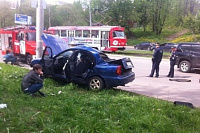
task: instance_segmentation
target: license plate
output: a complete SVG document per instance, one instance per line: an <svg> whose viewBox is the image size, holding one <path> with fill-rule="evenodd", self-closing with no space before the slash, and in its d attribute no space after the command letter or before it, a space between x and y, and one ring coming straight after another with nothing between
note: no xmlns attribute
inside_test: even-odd
<svg viewBox="0 0 200 133"><path fill-rule="evenodd" d="M133 67L132 63L131 62L127 62L127 66L131 68L132 67Z"/></svg>

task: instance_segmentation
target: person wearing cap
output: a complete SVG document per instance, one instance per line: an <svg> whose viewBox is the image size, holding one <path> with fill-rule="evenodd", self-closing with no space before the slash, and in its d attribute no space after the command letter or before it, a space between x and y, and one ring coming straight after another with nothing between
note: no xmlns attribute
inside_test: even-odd
<svg viewBox="0 0 200 133"><path fill-rule="evenodd" d="M160 47L159 43L156 43L155 48L156 46L152 59L152 69L150 74L149 77L153 77L155 70L156 72L156 73L155 77L159 77L159 66L162 59L163 53L163 51Z"/></svg>
<svg viewBox="0 0 200 133"><path fill-rule="evenodd" d="M169 58L170 58L170 70L167 76L168 77L173 78L174 76L174 67L176 62L176 58L177 58L175 54L175 52L176 48L174 47L172 47L171 50L171 54Z"/></svg>

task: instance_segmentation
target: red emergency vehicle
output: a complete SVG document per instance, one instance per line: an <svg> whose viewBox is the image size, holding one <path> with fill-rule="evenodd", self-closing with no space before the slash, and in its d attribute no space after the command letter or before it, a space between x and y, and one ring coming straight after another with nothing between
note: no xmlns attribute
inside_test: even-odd
<svg viewBox="0 0 200 133"><path fill-rule="evenodd" d="M8 49L11 49L13 52L14 56L24 59L27 64L28 64L31 62L32 58L35 58L36 56L36 32L35 27L27 26L11 26L13 27L8 27L1 29L0 30L0 46L2 50L2 54L4 55Z"/></svg>

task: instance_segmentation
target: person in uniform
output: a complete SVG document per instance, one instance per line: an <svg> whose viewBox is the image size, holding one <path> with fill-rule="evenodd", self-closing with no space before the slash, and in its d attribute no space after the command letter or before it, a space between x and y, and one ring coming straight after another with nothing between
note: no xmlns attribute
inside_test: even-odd
<svg viewBox="0 0 200 133"><path fill-rule="evenodd" d="M150 74L149 77L153 77L155 70L156 72L156 73L155 77L159 77L159 66L162 59L163 53L163 51L160 47L159 43L158 43L154 46L156 47L152 58L152 69Z"/></svg>
<svg viewBox="0 0 200 133"><path fill-rule="evenodd" d="M173 78L174 76L174 67L176 62L176 58L177 58L175 54L175 49L176 51L175 47L172 47L171 50L171 54L169 58L170 58L170 70L167 76L168 77Z"/></svg>

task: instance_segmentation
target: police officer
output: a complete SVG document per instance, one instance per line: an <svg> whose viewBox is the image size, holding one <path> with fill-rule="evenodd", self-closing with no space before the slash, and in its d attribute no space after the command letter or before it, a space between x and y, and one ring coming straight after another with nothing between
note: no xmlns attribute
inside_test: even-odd
<svg viewBox="0 0 200 133"><path fill-rule="evenodd" d="M158 43L154 46L156 47L152 58L152 69L150 74L149 77L153 77L154 73L155 69L156 70L156 74L155 77L159 77L159 66L162 59L163 53L163 51L160 47L159 43Z"/></svg>
<svg viewBox="0 0 200 133"><path fill-rule="evenodd" d="M174 77L174 67L176 62L176 58L177 58L175 54L175 49L176 51L175 47L172 47L171 50L171 54L169 58L170 58L170 70L168 75L166 76L172 78Z"/></svg>

